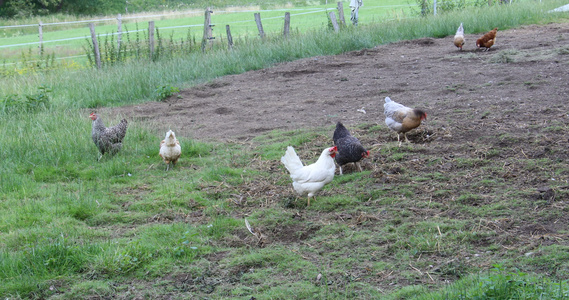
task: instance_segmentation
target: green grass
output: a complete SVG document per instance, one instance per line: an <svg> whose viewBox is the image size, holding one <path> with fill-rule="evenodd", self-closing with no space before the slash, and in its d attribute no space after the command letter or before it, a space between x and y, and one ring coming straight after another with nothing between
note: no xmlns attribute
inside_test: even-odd
<svg viewBox="0 0 569 300"><path fill-rule="evenodd" d="M413 299L417 300L430 299L535 299L566 299L569 295L569 286L567 281L553 281L519 272L508 271L502 265L496 265L488 272L481 274L472 275L453 284L443 291L426 293L424 289L420 287L410 287L395 294L393 299Z"/></svg>
<svg viewBox="0 0 569 300"><path fill-rule="evenodd" d="M327 11L333 11L337 13L337 2L332 1L328 5L312 3L308 5L285 8L281 5L265 10L258 6L241 8L213 8L212 22L214 26L213 36L221 43L226 44L227 38L225 26L230 25L232 36L236 44L243 44L258 39L259 34L254 17L254 12L260 12L265 33L269 36L277 36L282 35L285 11L291 13L291 33L305 33L328 27ZM128 38L132 40L147 40L148 21L154 21L163 40L187 40L188 34L200 43L203 34L204 14L205 6L182 13L177 13L160 17L152 17L153 14L147 13L148 17L133 19L124 14L122 25L123 31L134 31L128 34L123 34L124 42ZM80 55L84 55L83 47L87 39L91 39L88 23L70 24L68 29L59 25L47 25L43 27L44 48L46 53L57 53L57 57L68 57ZM15 29L10 28L0 29L4 33L4 37L0 38L0 50L3 54L4 60L15 62L22 59L22 53L26 53L30 48L35 55L38 45L29 46L25 44L38 42L37 27L24 27ZM410 7L406 6L401 7L401 2L394 0L385 1L371 0L366 2L365 7L360 14L360 24L371 24L381 20L408 17L412 15ZM96 23L96 33L100 35L112 34L117 32L116 15L101 17L110 21ZM343 2L344 14L349 22L350 11L349 3ZM65 40L64 52L56 45L62 42L49 43L50 41ZM70 58L65 61L77 60L84 64L84 59ZM42 23L57 23L59 20L47 21L42 19ZM1 48L5 45L22 45L8 48ZM37 24L38 20L28 20L30 24ZM65 21L75 18L59 17ZM136 34L134 30L145 30ZM89 20L98 18L85 18Z"/></svg>
<svg viewBox="0 0 569 300"><path fill-rule="evenodd" d="M170 292L216 298L255 297L259 299L330 298L454 299L462 296L481 299L497 295L521 299L534 299L539 291L549 299L567 298L567 247L559 245L506 251L508 240L491 239L501 234L497 225L515 212L522 218L560 218L561 212L553 210L534 214L536 202L521 201L528 191L512 191L494 172L501 172L500 151L486 151L484 155L456 159L457 172L452 176L436 171L434 161L431 172L420 173L402 163L409 154L422 155L413 147L388 145L380 150L388 166L397 166L405 175L385 190L370 171L343 175L327 186L309 209L302 199L294 200L288 176L278 161L287 145L293 145L302 157L313 157L329 137L330 127L315 131L272 132L254 140L250 145L205 143L180 137L184 155L175 169L166 173L157 153L157 142L162 138L143 122L131 122L121 153L97 162L98 153L90 138L90 123L83 109L154 100L156 86L189 86L229 74L267 67L275 63L315 55L330 55L405 39L453 34L459 21L469 24L469 33L486 31L491 23L505 29L530 22L544 23L556 20L556 16L543 13L561 2L517 6L477 9L438 17L370 24L336 34L322 29L285 40L274 38L242 45L232 52L220 51L154 63L134 63L99 70L39 72L2 80L2 95L33 95L42 84L52 89L49 107L32 112L0 113L0 294L6 298L43 298L127 295L135 285L138 297L159 298ZM545 159L519 161L526 171L548 176L553 168L561 178L568 175L561 162ZM244 227L244 217L274 241L262 247ZM455 283L449 287L432 286L426 270L436 269L440 277ZM473 178L470 186L458 188L450 184L456 177ZM376 282L393 281L393 289L380 291ZM423 194L428 183L437 188L430 199ZM392 134L376 126L369 129L370 134ZM552 124L547 132L562 132L562 124ZM456 253L473 261L451 260ZM484 272L491 263L506 265ZM518 142L514 137L503 135L500 140ZM275 191L261 189L267 181ZM275 170L266 165L275 163L281 167ZM116 124L118 117L104 121Z"/></svg>

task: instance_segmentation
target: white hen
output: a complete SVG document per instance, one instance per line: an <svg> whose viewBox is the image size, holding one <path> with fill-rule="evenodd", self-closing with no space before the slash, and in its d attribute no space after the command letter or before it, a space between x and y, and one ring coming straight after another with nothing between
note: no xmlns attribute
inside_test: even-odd
<svg viewBox="0 0 569 300"><path fill-rule="evenodd" d="M335 167L334 157L338 151L336 146L324 149L318 160L314 163L305 167L292 146L288 146L285 155L281 157L281 161L290 173L290 176L293 181L293 188L299 195L308 194L308 207L310 204L310 199L328 183L334 179Z"/></svg>
<svg viewBox="0 0 569 300"><path fill-rule="evenodd" d="M465 43L464 33L463 24L461 23L455 34L453 42L456 47L460 49L458 50L462 50L462 48Z"/></svg>
<svg viewBox="0 0 569 300"><path fill-rule="evenodd" d="M170 162L174 168L174 166L181 155L181 147L179 141L176 139L175 134L171 129L166 134L165 139L160 142L160 148L159 155L167 165L166 171L169 171Z"/></svg>

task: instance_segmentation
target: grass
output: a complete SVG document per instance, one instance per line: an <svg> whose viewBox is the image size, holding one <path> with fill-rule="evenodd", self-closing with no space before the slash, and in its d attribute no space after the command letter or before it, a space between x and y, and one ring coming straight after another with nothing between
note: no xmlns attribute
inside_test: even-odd
<svg viewBox="0 0 569 300"><path fill-rule="evenodd" d="M227 39L225 25L230 25L232 36L236 44L241 44L258 39L258 31L253 14L257 11L261 14L264 32L270 36L282 35L285 11L291 13L291 33L303 33L312 32L316 28L328 27L327 11L337 11L337 2L331 2L327 5L313 2L308 5L284 8L280 5L271 9L262 10L261 6L255 6L247 8L214 8L212 16L212 24L215 25L213 35L219 43L226 45ZM161 17L156 17L151 14L138 14L139 18L134 19L129 15L124 15L122 23L123 31L133 31L128 34L133 41L138 34L146 40L148 27L147 22L154 21L156 27L164 40L172 39L176 41L183 39L187 41L188 35L200 42L203 34L204 14L205 6L184 13L179 12ZM68 57L66 61L77 61L79 58L68 58L79 55L84 55L83 47L91 35L86 22L68 25L72 28L64 28L58 25L43 26L44 53L57 53L57 57ZM38 43L37 26L14 29L10 28L0 29L4 34L0 41L0 48L3 53L4 61L11 62L21 61L23 55L31 48L35 54L38 44L30 47L28 43ZM399 1L393 0L385 1L371 0L366 3L366 8L361 10L360 17L360 24L370 24L380 20L408 17L412 14L410 7L400 7ZM111 21L96 22L96 33L100 35L113 34L117 32L116 15L100 18ZM350 10L348 3L344 3L344 14L349 22ZM61 42L50 42L64 39L65 49L62 54ZM37 24L38 20L28 20L30 24ZM8 48L1 48L7 45L22 45ZM69 18L58 17L63 21ZM128 38L125 32L122 39ZM80 63L84 64L84 59L80 59ZM50 23L44 19L42 23ZM59 23L54 19L52 23ZM134 32L140 30L144 32Z"/></svg>
<svg viewBox="0 0 569 300"><path fill-rule="evenodd" d="M83 109L154 100L157 87L184 87L229 74L267 67L275 63L315 55L330 55L404 39L453 34L458 20L470 24L471 32L486 31L490 23L507 28L530 22L545 23L556 19L542 12L550 8L537 4L477 10L431 18L368 25L336 34L323 30L285 40L254 41L231 52L221 51L154 63L136 63L96 70L40 72L2 80L2 95L35 95L38 85L51 87L50 106L31 112L0 113L0 263L0 295L9 299L79 298L116 295L158 298L173 293L183 296L259 298L264 299L316 298L467 299L495 297L534 299L540 294L549 299L568 298L566 245L554 245L523 249L507 249L517 238L503 234L500 226L515 226L519 219L547 220L561 217L559 211L535 208L543 203L522 201L531 191L516 191L503 184L503 162L497 149L457 159L453 177L436 170L437 163L427 164L428 172L419 172L404 163L409 156L432 160L415 147L389 145L380 150L385 159L378 170L347 174L328 185L310 208L306 208L302 199L293 199L289 178L278 161L286 145L293 145L304 160L309 161L329 136L330 127L317 131L271 132L247 144L205 143L180 136L184 156L175 169L166 173L157 155L156 141L162 139L146 123L132 122L120 154L97 162L97 151L89 137L90 127ZM555 169L558 177L568 176L564 163L547 158L527 159L515 161L527 172L548 176ZM244 217L272 240L263 247L244 229ZM385 186L375 178L396 169L401 176L390 176ZM390 136L390 132L370 126L369 134ZM562 133L562 124L551 124L547 132ZM454 283L450 286L436 285L429 276ZM430 199L424 192L426 183L437 189ZM500 136L504 142L519 142L512 136ZM472 182L466 186L452 186L460 180ZM491 148L481 140L479 149ZM104 120L111 125L119 119ZM458 253L463 259L452 259Z"/></svg>

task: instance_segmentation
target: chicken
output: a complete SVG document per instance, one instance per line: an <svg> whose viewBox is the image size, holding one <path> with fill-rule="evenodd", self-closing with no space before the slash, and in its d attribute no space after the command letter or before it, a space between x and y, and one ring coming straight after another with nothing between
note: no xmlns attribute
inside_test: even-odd
<svg viewBox="0 0 569 300"><path fill-rule="evenodd" d="M126 119L121 120L119 124L108 128L104 126L103 121L99 115L91 112L90 117L92 120L92 137L93 141L98 148L100 153L98 160L100 160L105 153L112 155L116 154L122 147L122 142L126 134L128 124Z"/></svg>
<svg viewBox="0 0 569 300"><path fill-rule="evenodd" d="M336 146L324 149L316 162L305 167L292 146L288 146L285 155L281 157L281 161L290 173L290 176L293 181L293 188L299 195L308 194L308 199L307 206L310 206L310 199L328 183L334 179L335 167L334 158L337 152L337 148Z"/></svg>
<svg viewBox="0 0 569 300"><path fill-rule="evenodd" d="M495 44L496 40L496 36L498 28L494 28L494 29L490 31L484 35L476 41L476 45L478 48L485 47L485 51L489 51L490 47L491 47Z"/></svg>
<svg viewBox="0 0 569 300"><path fill-rule="evenodd" d="M346 128L341 122L337 122L336 128L333 135L333 139L334 143L338 150L338 152L334 159L339 166L340 170L340 175L343 174L342 170L342 166L348 163L352 163L356 164L361 172L362 170L359 162L362 158L366 158L369 156L369 152L363 147L358 139L352 136Z"/></svg>
<svg viewBox="0 0 569 300"><path fill-rule="evenodd" d="M388 127L393 130L397 132L397 137L400 147L401 145L400 136L399 138L400 133L404 133L405 139L408 143L409 141L406 135L407 132L419 126L423 120L427 119L427 115L423 110L410 108L391 100L388 96L387 98L386 96L384 106L385 122Z"/></svg>
<svg viewBox="0 0 569 300"><path fill-rule="evenodd" d="M167 166L166 171L169 171L170 162L174 168L174 166L181 155L181 147L179 141L176 139L175 134L171 129L166 134L165 139L160 142L160 149L159 154L162 159Z"/></svg>
<svg viewBox="0 0 569 300"><path fill-rule="evenodd" d="M454 39L454 45L461 50L462 50L462 48L465 43L464 33L463 24L461 23L455 34Z"/></svg>

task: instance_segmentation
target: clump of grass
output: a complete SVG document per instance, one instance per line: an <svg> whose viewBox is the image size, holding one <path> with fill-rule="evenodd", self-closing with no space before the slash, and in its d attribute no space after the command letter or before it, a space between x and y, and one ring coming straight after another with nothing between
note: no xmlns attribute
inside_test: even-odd
<svg viewBox="0 0 569 300"><path fill-rule="evenodd" d="M50 108L51 104L51 95L50 97L51 89L44 86L39 86L36 93L22 96L14 94L10 95L7 95L4 99L0 99L0 112L5 114L8 113L16 113L20 112L25 113L31 113Z"/></svg>
<svg viewBox="0 0 569 300"><path fill-rule="evenodd" d="M529 275L523 272L515 272L507 271L502 265L495 265L485 274L480 274L472 275L451 285L451 286L441 291L433 292L424 294L424 288L413 288L407 295L409 299L419 300L428 299L524 299L528 300L533 299L566 299L569 295L569 282L565 281L553 281L549 279Z"/></svg>
<svg viewBox="0 0 569 300"><path fill-rule="evenodd" d="M507 49L509 50L505 50L498 52L499 53L493 55L489 60L489 62L494 63L512 63L516 61L515 58L516 56L520 55L520 51L513 49Z"/></svg>
<svg viewBox="0 0 569 300"><path fill-rule="evenodd" d="M569 46L563 46L565 47L561 47L557 49L556 50L559 55L565 55L569 54Z"/></svg>

